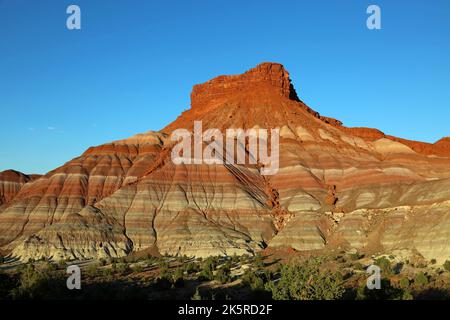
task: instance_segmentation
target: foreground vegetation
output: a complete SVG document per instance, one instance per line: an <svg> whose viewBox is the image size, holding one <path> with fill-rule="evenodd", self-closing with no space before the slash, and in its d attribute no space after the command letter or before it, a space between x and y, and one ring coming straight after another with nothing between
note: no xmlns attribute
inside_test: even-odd
<svg viewBox="0 0 450 320"><path fill-rule="evenodd" d="M289 259L278 259L269 255L218 257L210 257L206 259L198 259L186 257L160 257L148 256L136 258L131 257L87 262L82 262L82 290L68 290L66 284L67 276L65 268L76 261L67 261L56 263L44 260L34 261L11 268L2 268L0 272L0 299L191 299L195 300L210 299L276 299L285 300L390 299L402 300L419 299L450 299L450 262L446 262L442 267L430 267L423 263L398 262L394 257L366 258L363 254L342 252L326 257L308 257L295 255ZM377 264L382 270L381 290L369 290L366 285L368 275L365 270L369 264ZM1 259L2 266L8 266L7 260Z"/></svg>

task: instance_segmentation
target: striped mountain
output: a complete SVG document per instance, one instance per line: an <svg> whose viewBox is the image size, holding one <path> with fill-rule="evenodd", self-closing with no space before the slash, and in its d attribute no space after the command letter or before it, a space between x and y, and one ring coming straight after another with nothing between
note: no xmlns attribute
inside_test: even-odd
<svg viewBox="0 0 450 320"><path fill-rule="evenodd" d="M36 180L25 183L0 210L0 249L23 259L49 257L55 259L124 256L136 251L157 249L160 253L202 256L222 254L254 253L265 248L290 247L300 251L323 250L336 247L377 252L416 252L428 259L444 260L450 258L450 148L449 137L432 144L393 137L375 129L345 127L340 121L320 115L300 100L284 67L275 63L263 63L241 75L221 76L194 87L191 96L191 107L160 132L149 132L89 149L82 155ZM261 165L208 164L188 165L174 165L170 156L174 143L169 137L173 130L182 128L193 130L193 121L202 121L203 129L218 128L224 132L229 128L280 128L280 148L279 171L275 176L261 175Z"/></svg>

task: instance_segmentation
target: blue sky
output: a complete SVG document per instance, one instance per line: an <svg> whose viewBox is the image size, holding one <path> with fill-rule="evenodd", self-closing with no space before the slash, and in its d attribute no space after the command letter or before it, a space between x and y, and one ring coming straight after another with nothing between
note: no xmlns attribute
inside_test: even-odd
<svg viewBox="0 0 450 320"><path fill-rule="evenodd" d="M192 86L220 74L240 73L264 61L281 62L288 69L301 99L321 114L339 119L347 126L376 127L389 134L411 139L432 142L450 134L450 0L406 1L321 0L317 1L209 0L201 1L65 0L0 0L0 171L11 168L30 173L44 173L79 155L89 147L150 130L159 130L189 107L189 96ZM382 30L372 31L366 28L366 8L371 4L380 5L382 12ZM66 27L66 7L74 3L81 7L82 29L70 31Z"/></svg>

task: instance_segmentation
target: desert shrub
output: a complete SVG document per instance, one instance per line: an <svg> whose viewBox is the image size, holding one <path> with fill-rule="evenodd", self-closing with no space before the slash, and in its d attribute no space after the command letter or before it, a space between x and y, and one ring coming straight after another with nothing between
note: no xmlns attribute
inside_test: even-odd
<svg viewBox="0 0 450 320"><path fill-rule="evenodd" d="M200 267L197 263L193 262L190 262L184 266L185 270L188 274L191 274L196 273L200 271Z"/></svg>
<svg viewBox="0 0 450 320"><path fill-rule="evenodd" d="M266 285L271 279L271 275L267 272L247 270L244 274L241 279L243 284L249 287L254 291L265 291L266 289Z"/></svg>
<svg viewBox="0 0 450 320"><path fill-rule="evenodd" d="M221 257L217 256L212 256L214 257L209 257L203 262L211 265L213 271L214 270L215 270L220 263L220 261Z"/></svg>
<svg viewBox="0 0 450 320"><path fill-rule="evenodd" d="M433 265L435 265L437 263L436 259L431 259L430 263Z"/></svg>
<svg viewBox="0 0 450 320"><path fill-rule="evenodd" d="M155 287L159 290L166 290L171 288L174 280L171 270L168 262L164 260L159 260L159 265L160 269L159 276L155 281L154 283Z"/></svg>
<svg viewBox="0 0 450 320"><path fill-rule="evenodd" d="M241 256L238 256L235 252L230 258L232 263L239 263L241 260Z"/></svg>
<svg viewBox="0 0 450 320"><path fill-rule="evenodd" d="M264 256L260 253L258 252L255 256L253 260L253 264L256 268L260 269L264 268L265 264L264 263Z"/></svg>
<svg viewBox="0 0 450 320"><path fill-rule="evenodd" d="M410 291L409 290L405 290L403 293L401 301L402 300L414 300L414 298Z"/></svg>
<svg viewBox="0 0 450 320"><path fill-rule="evenodd" d="M446 271L450 271L450 262L448 259L443 265L443 266Z"/></svg>
<svg viewBox="0 0 450 320"><path fill-rule="evenodd" d="M128 264L121 262L123 263L118 263L116 267L117 272L123 275L124 274L128 274L130 272L130 268Z"/></svg>
<svg viewBox="0 0 450 320"><path fill-rule="evenodd" d="M222 295L219 291L219 296L217 296L218 294L218 292L211 290L206 289L200 290L197 288L195 293L191 298L191 300L225 300L226 297L222 297Z"/></svg>
<svg viewBox="0 0 450 320"><path fill-rule="evenodd" d="M220 267L216 273L215 278L215 280L219 281L222 284L224 284L230 281L231 279L231 274L229 266L223 265L225 266Z"/></svg>
<svg viewBox="0 0 450 320"><path fill-rule="evenodd" d="M231 259L227 259L223 265L225 267L231 270L233 266L233 263Z"/></svg>
<svg viewBox="0 0 450 320"><path fill-rule="evenodd" d="M270 282L268 287L272 292L273 299L280 300L333 300L341 298L345 290L342 283L342 278L340 274L320 270L321 261L318 259L311 259L303 262L292 263L288 265L284 265L281 269L281 274L278 282Z"/></svg>
<svg viewBox="0 0 450 320"><path fill-rule="evenodd" d="M43 268L49 272L53 272L58 270L58 265L54 263L52 263L48 261L46 261L43 266Z"/></svg>
<svg viewBox="0 0 450 320"><path fill-rule="evenodd" d="M362 259L364 256L364 254L361 254L357 252L355 253L350 254L350 259L354 261L356 261Z"/></svg>
<svg viewBox="0 0 450 320"><path fill-rule="evenodd" d="M170 266L168 261L164 260L159 260L158 263L158 268L161 270L169 270Z"/></svg>
<svg viewBox="0 0 450 320"><path fill-rule="evenodd" d="M356 300L402 300L405 294L404 290L399 288L395 288L391 283L389 279L383 278L381 280L381 284L380 289L369 289L365 280L359 288L358 288L356 296Z"/></svg>
<svg viewBox="0 0 450 320"><path fill-rule="evenodd" d="M392 268L391 263L389 260L384 257L378 258L380 259L375 260L374 264L380 268L383 276L388 276L392 274L393 272Z"/></svg>
<svg viewBox="0 0 450 320"><path fill-rule="evenodd" d="M191 297L191 300L202 300L202 297L200 293L199 292L198 288L197 288L194 295Z"/></svg>
<svg viewBox="0 0 450 320"><path fill-rule="evenodd" d="M165 278L169 279L171 278L170 267L168 262L166 261L160 261L159 264L160 273L159 274L160 278Z"/></svg>
<svg viewBox="0 0 450 320"><path fill-rule="evenodd" d="M61 274L46 269L38 270L32 264L28 264L19 269L19 281L18 286L11 290L11 294L12 298L17 300L40 299L52 299L61 298L67 290L66 286L65 279Z"/></svg>
<svg viewBox="0 0 450 320"><path fill-rule="evenodd" d="M113 270L110 268L105 268L101 270L103 276L109 277L113 275Z"/></svg>
<svg viewBox="0 0 450 320"><path fill-rule="evenodd" d="M217 265L217 260L214 258L212 257L208 257L202 264L202 269L199 276L200 280L212 280L214 279L214 275L213 272L215 269Z"/></svg>
<svg viewBox="0 0 450 320"><path fill-rule="evenodd" d="M427 285L429 283L428 278L423 272L419 272L414 278L414 284L421 286Z"/></svg>
<svg viewBox="0 0 450 320"><path fill-rule="evenodd" d="M187 262L185 261L189 261L190 258L186 255L185 254L181 256L179 256L177 257L177 261L181 262L182 263Z"/></svg>
<svg viewBox="0 0 450 320"><path fill-rule="evenodd" d="M180 267L175 270L175 271L172 278L173 279L173 283L175 287L179 288L184 286L184 269Z"/></svg>
<svg viewBox="0 0 450 320"><path fill-rule="evenodd" d="M399 282L400 287L404 289L408 288L410 284L410 282L408 278L402 278Z"/></svg>
<svg viewBox="0 0 450 320"><path fill-rule="evenodd" d="M124 256L124 257L119 258L118 261L125 264L128 262L127 259L128 258Z"/></svg>
<svg viewBox="0 0 450 320"><path fill-rule="evenodd" d="M143 268L141 264L137 263L138 264L134 264L132 268L132 271L137 273L141 273L143 270Z"/></svg>
<svg viewBox="0 0 450 320"><path fill-rule="evenodd" d="M106 266L108 261L106 259L102 258L99 260L99 264L102 266Z"/></svg>
<svg viewBox="0 0 450 320"><path fill-rule="evenodd" d="M250 257L248 254L244 254L240 256L237 256L237 261L231 260L234 262L238 263L245 264L249 263Z"/></svg>
<svg viewBox="0 0 450 320"><path fill-rule="evenodd" d="M201 281L208 281L213 279L214 277L213 271L212 271L210 266L204 266L199 275L198 279Z"/></svg>
<svg viewBox="0 0 450 320"><path fill-rule="evenodd" d="M67 265L66 261L63 259L62 259L58 261L58 268L62 269L66 269Z"/></svg>
<svg viewBox="0 0 450 320"><path fill-rule="evenodd" d="M356 270L364 270L364 267L361 263L357 262L353 264L353 268Z"/></svg>
<svg viewBox="0 0 450 320"><path fill-rule="evenodd" d="M99 266L99 265L95 263L87 266L85 271L86 275L93 277L94 277L98 274Z"/></svg>

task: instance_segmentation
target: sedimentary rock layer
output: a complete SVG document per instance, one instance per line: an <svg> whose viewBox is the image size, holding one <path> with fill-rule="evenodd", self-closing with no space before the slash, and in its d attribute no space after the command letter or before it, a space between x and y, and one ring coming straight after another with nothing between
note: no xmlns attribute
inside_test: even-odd
<svg viewBox="0 0 450 320"><path fill-rule="evenodd" d="M39 175L27 175L17 171L11 170L7 170L0 173L0 209L10 203L15 197L26 183L33 181L39 178Z"/></svg>
<svg viewBox="0 0 450 320"><path fill-rule="evenodd" d="M192 107L159 132L151 132L89 149L83 155L52 171L33 183L25 185L0 215L0 247L23 259L45 256L57 259L73 257L83 258L126 255L134 251L156 248L162 253L204 256L219 254L253 253L266 247L291 247L297 250L322 250L335 246L378 251L415 250L427 258L446 259L449 255L450 145L448 138L429 144L392 137L376 129L345 127L340 121L320 115L300 100L283 65L266 62L241 75L221 76L194 87L191 97ZM279 168L275 175L262 175L262 164L173 164L170 154L175 142L169 138L174 129L193 130L194 121L201 121L203 130L217 128L223 132L227 129L278 128L280 133L279 159L275 160Z"/></svg>

